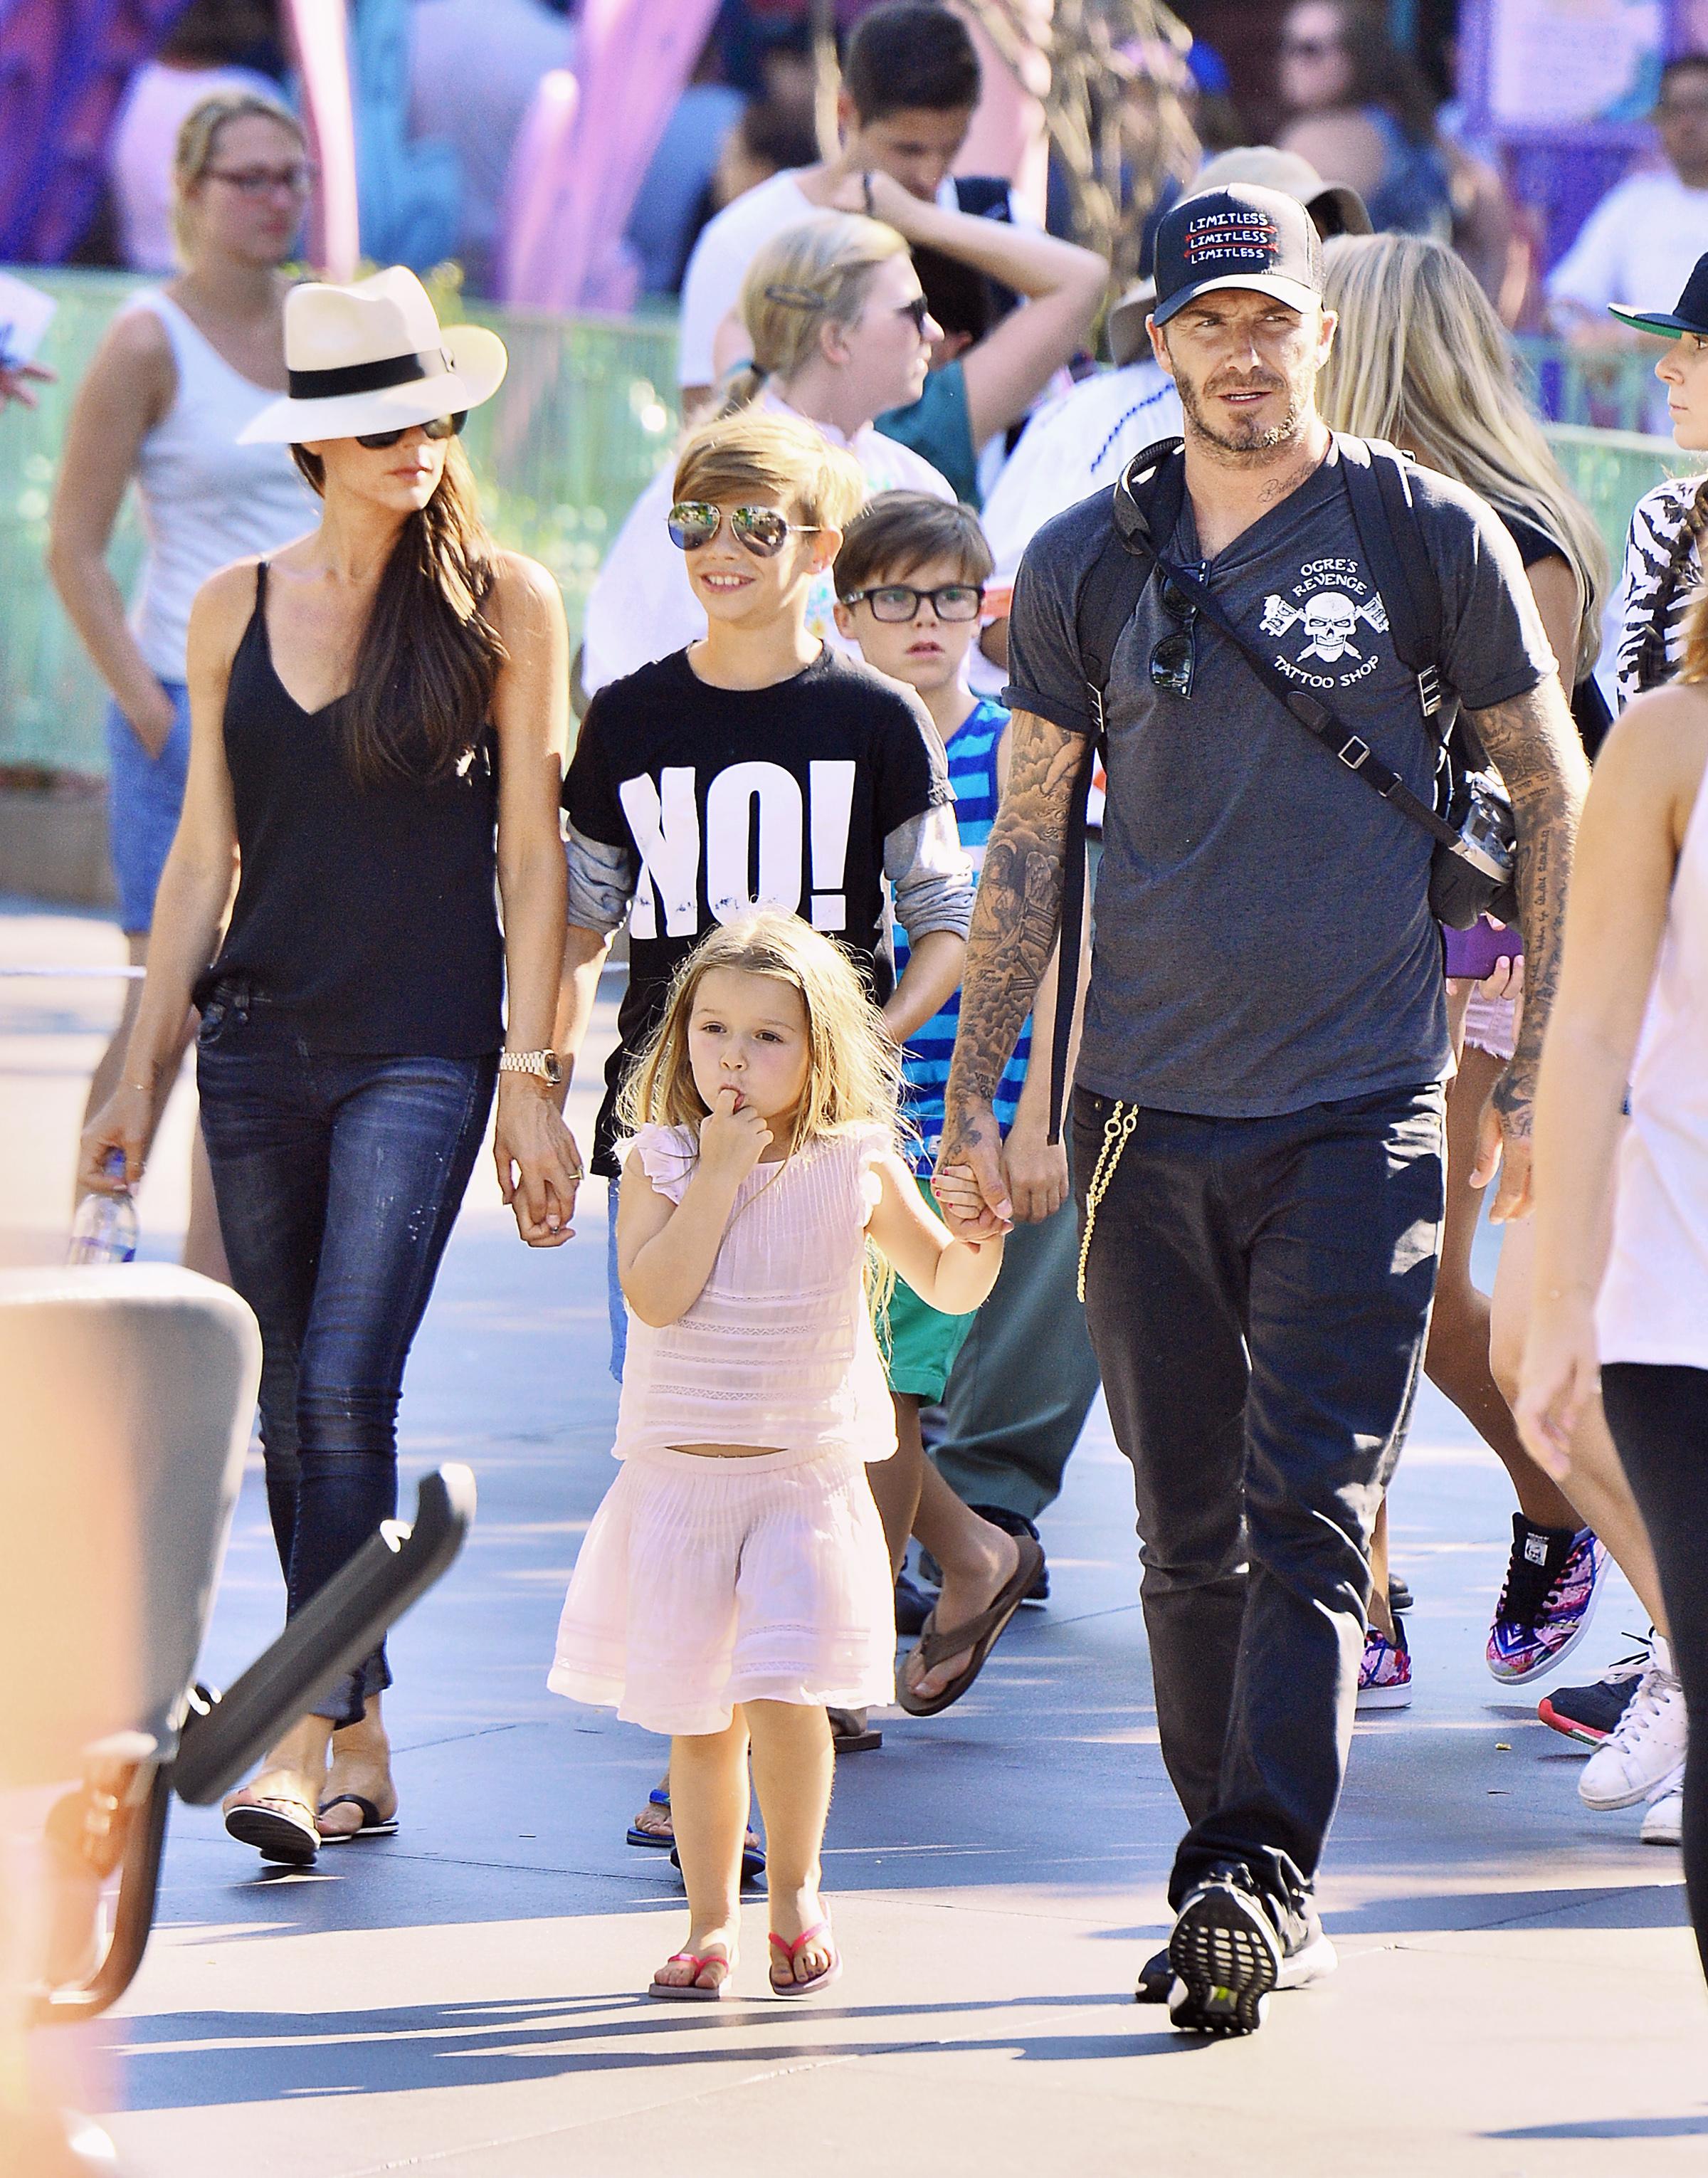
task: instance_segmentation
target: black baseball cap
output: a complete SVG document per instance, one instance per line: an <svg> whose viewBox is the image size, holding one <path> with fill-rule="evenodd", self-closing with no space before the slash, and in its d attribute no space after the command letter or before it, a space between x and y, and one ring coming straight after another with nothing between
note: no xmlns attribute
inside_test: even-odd
<svg viewBox="0 0 1708 2178"><path fill-rule="evenodd" d="M1305 205L1279 191L1250 184L1202 191L1176 202L1157 227L1154 257L1158 298L1152 315L1163 325L1198 295L1220 287L1267 293L1301 311L1321 298L1323 278L1322 255L1317 228Z"/></svg>
<svg viewBox="0 0 1708 2178"><path fill-rule="evenodd" d="M1686 332L1708 337L1708 253L1698 258L1674 310L1666 311L1610 304L1610 313L1636 329L1672 339Z"/></svg>

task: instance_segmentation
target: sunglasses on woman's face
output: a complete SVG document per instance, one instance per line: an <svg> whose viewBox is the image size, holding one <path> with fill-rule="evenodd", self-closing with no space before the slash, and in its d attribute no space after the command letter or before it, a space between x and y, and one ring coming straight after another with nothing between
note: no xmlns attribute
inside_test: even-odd
<svg viewBox="0 0 1708 2178"><path fill-rule="evenodd" d="M733 537L754 556L769 558L780 554L791 534L818 534L818 525L793 525L776 508L742 506L729 510L728 520ZM673 504L667 516L667 529L672 542L685 553L702 549L715 538L725 517L724 510L714 503L682 501Z"/></svg>
<svg viewBox="0 0 1708 2178"><path fill-rule="evenodd" d="M468 416L466 410L428 421L419 427L429 441L440 441L460 434ZM397 446L414 425L390 430L356 435L357 444L370 450L383 450Z"/></svg>
<svg viewBox="0 0 1708 2178"><path fill-rule="evenodd" d="M911 317L917 334L922 339L925 336L925 329L929 313L929 307L927 297L922 293L898 307L898 315Z"/></svg>

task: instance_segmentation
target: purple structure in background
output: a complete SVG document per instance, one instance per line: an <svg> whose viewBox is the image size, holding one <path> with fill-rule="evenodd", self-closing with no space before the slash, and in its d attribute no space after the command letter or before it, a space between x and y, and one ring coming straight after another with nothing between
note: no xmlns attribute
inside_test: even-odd
<svg viewBox="0 0 1708 2178"><path fill-rule="evenodd" d="M49 264L63 261L88 227L105 177L107 137L130 74L155 50L187 0L0 0L0 261Z"/></svg>
<svg viewBox="0 0 1708 2178"><path fill-rule="evenodd" d="M1498 14L1505 6L1525 7L1528 0L1462 0L1459 24L1460 67L1468 136L1496 141L1500 147L1514 198L1535 208L1544 222L1544 264L1550 266L1564 253L1594 206L1643 155L1655 150L1655 133L1646 120L1652 85L1629 100L1625 109L1595 120L1526 123L1497 110L1493 74ZM1705 43L1702 10L1689 0L1657 0L1663 54L1671 55Z"/></svg>

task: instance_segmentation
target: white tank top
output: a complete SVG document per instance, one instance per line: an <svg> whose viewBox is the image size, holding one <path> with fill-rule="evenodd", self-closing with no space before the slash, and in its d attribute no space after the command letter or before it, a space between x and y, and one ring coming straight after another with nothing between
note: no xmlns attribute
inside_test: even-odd
<svg viewBox="0 0 1708 2178"><path fill-rule="evenodd" d="M809 1142L780 1163L759 1164L742 1183L709 1279L693 1308L671 1325L649 1327L631 1312L614 1456L698 1444L731 1444L828 1453L852 1449L869 1463L895 1452L894 1411L863 1285L866 1225L881 1185L871 1165L892 1143L885 1129L868 1125ZM643 1125L632 1143L656 1190L679 1202L698 1159L698 1133L690 1128Z"/></svg>
<svg viewBox="0 0 1708 2178"><path fill-rule="evenodd" d="M216 570L249 554L270 555L311 528L318 519L318 501L296 472L283 445L238 446L238 434L265 406L280 397L243 377L221 356L180 307L157 290L138 297L128 308L150 311L160 320L172 344L178 386L172 408L142 442L136 471L148 550L131 623L145 660L161 680L183 681L189 612L196 590Z"/></svg>
<svg viewBox="0 0 1708 2178"><path fill-rule="evenodd" d="M1631 1081L1630 1118L1620 1145L1611 1254L1597 1308L1598 1344L1601 1360L1708 1368L1708 792L1699 788L1683 840Z"/></svg>

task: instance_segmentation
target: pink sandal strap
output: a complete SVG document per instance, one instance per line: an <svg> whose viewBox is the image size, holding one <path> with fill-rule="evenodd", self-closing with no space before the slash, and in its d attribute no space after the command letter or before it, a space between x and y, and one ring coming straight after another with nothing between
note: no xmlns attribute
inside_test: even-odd
<svg viewBox="0 0 1708 2178"><path fill-rule="evenodd" d="M791 1942L773 1933L769 1935L768 1941L780 1951L792 1963L802 1949L819 1936L829 1936L830 1924L828 1918L822 1918L805 1930Z"/></svg>

